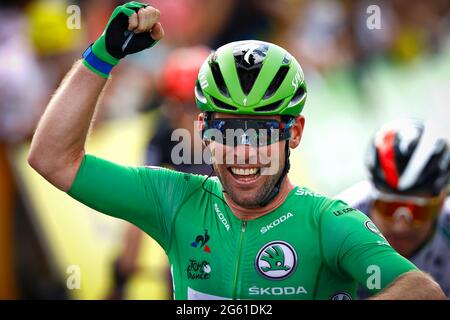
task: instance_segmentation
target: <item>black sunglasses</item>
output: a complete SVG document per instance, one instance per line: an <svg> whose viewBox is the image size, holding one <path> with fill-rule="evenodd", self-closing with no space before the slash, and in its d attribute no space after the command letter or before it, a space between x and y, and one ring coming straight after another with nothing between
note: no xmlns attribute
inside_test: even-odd
<svg viewBox="0 0 450 320"><path fill-rule="evenodd" d="M205 127L203 131L203 139L211 140L223 144L231 146L241 145L262 146L269 145L284 140L290 139L290 129L295 122L295 118L292 118L287 121L278 121L274 119L255 119L233 118L204 120Z"/></svg>

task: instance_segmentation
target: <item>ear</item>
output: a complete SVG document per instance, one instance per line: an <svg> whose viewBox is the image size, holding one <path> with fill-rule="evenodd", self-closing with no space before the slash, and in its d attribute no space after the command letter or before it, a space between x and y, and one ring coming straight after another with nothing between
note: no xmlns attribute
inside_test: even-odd
<svg viewBox="0 0 450 320"><path fill-rule="evenodd" d="M197 132L199 133L201 137L203 136L202 134L205 127L204 121L205 115L204 113L200 113L198 114L197 123Z"/></svg>
<svg viewBox="0 0 450 320"><path fill-rule="evenodd" d="M198 116L197 125L197 131L200 136L202 143L204 147L207 147L207 145L204 139L203 138L203 132L205 128L205 122L204 124L205 115L204 113L200 113Z"/></svg>
<svg viewBox="0 0 450 320"><path fill-rule="evenodd" d="M300 115L295 118L295 122L293 126L291 128L291 137L289 141L289 146L291 149L295 149L300 144L305 124L305 117L301 115Z"/></svg>

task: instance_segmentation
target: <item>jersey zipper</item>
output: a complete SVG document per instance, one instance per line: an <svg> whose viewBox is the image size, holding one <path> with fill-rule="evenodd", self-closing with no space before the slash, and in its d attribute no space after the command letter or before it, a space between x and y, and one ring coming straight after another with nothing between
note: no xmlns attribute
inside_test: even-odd
<svg viewBox="0 0 450 320"><path fill-rule="evenodd" d="M237 260L236 266L235 273L233 288L233 299L235 300L237 297L237 284L240 267L240 263L241 257L242 246L244 235L245 234L247 221L243 221L242 224L241 232L240 237L238 249Z"/></svg>

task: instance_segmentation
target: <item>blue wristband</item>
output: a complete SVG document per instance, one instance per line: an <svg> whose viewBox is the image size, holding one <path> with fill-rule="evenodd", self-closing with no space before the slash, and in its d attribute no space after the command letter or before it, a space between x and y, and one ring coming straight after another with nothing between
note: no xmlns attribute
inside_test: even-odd
<svg viewBox="0 0 450 320"><path fill-rule="evenodd" d="M92 45L87 48L83 54L83 57L87 64L93 69L102 75L106 76L107 77L110 73L114 65L112 65L99 59L92 51Z"/></svg>

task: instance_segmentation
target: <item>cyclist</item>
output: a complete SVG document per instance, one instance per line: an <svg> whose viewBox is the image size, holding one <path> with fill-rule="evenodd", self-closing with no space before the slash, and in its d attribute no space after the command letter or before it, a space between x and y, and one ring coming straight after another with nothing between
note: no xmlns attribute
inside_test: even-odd
<svg viewBox="0 0 450 320"><path fill-rule="evenodd" d="M450 298L450 199L448 195L448 185L450 177L450 148L448 142L440 135L431 133L432 129L419 120L411 119L402 119L391 122L379 129L370 145L366 165L370 176L369 180L359 182L337 196L370 217L396 251L413 262L417 267L431 275L440 285L446 295Z"/></svg>
<svg viewBox="0 0 450 320"><path fill-rule="evenodd" d="M202 161L194 162L194 149L189 150L188 154L189 161L179 163L179 162L174 163L172 157L172 152L179 142L172 137L174 130L179 129L188 130L193 139L201 140L196 131L194 124L198 114L193 88L195 84L199 69L211 50L204 46L187 47L179 48L170 53L162 69L159 92L164 100L162 107L163 117L159 122L154 135L147 148L146 163L150 165L162 166L174 169L178 171L190 173L205 174L207 175L211 173L211 167ZM201 145L201 141L199 143L191 145Z"/></svg>
<svg viewBox="0 0 450 320"><path fill-rule="evenodd" d="M55 186L76 199L101 212L130 221L154 238L167 253L174 281L175 299L349 299L354 297L357 283L365 284L379 299L414 298L446 298L435 282L389 246L369 218L340 201L334 201L303 187L293 186L287 176L289 168L289 150L299 145L306 119L300 114L306 100L306 88L302 71L294 57L276 45L260 41L247 41L231 43L220 48L211 54L201 67L195 89L197 102L201 112L198 117L203 140L210 150L217 179L159 168L122 166L85 153L84 146L97 101L106 83L110 70L126 55L150 47L164 36L157 9L137 2L130 2L115 9L103 35L83 54L84 61L75 65L53 97L35 133L28 159L30 165Z"/></svg>

